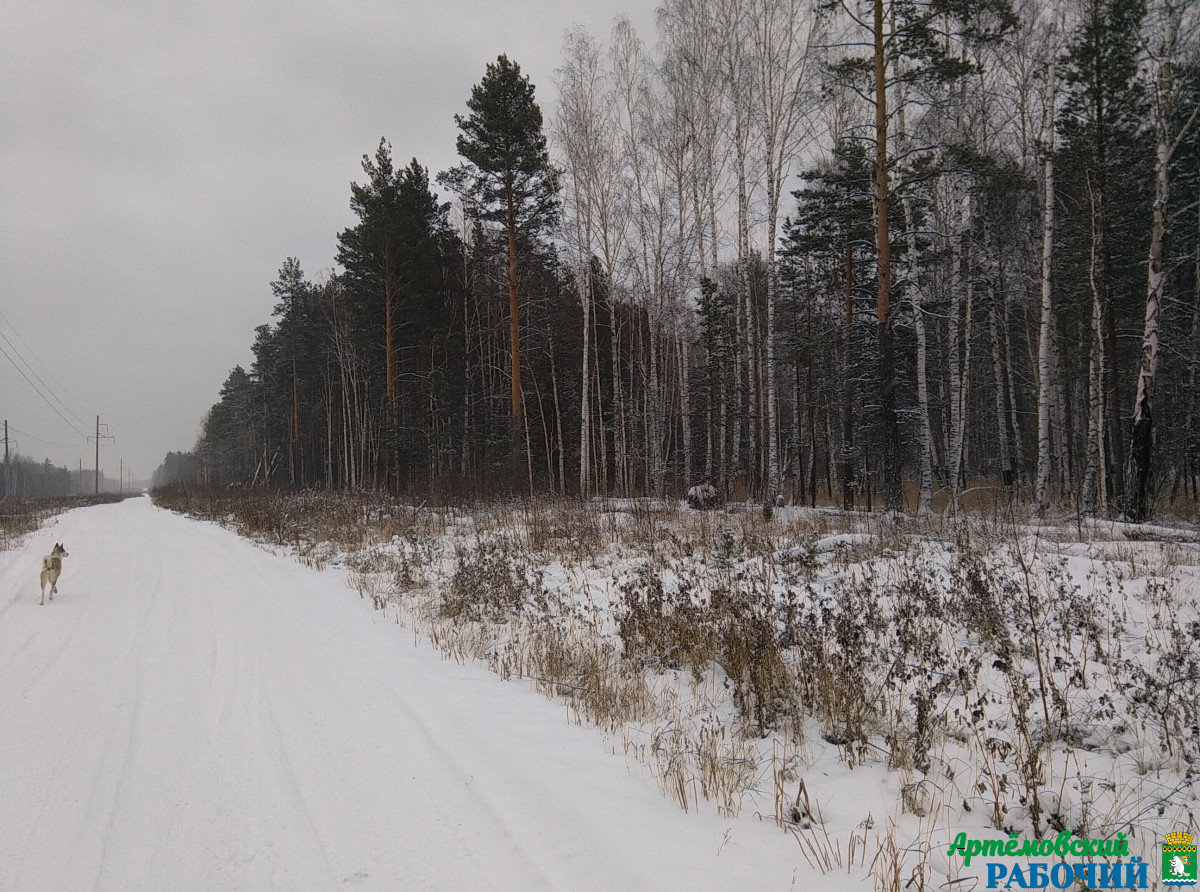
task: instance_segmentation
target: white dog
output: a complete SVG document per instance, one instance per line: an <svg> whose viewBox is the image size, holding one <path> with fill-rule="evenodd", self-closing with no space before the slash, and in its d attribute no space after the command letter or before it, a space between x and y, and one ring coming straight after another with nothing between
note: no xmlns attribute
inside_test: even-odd
<svg viewBox="0 0 1200 892"><path fill-rule="evenodd" d="M46 601L46 585L50 585L50 601L57 592L56 583L62 571L62 558L69 556L62 544L56 543L51 553L42 559L42 568L40 574L40 582L42 594L41 604L44 605Z"/></svg>

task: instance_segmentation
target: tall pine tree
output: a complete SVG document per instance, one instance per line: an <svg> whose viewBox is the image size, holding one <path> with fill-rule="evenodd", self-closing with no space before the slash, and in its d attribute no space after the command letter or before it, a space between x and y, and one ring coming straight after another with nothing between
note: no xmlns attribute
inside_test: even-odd
<svg viewBox="0 0 1200 892"><path fill-rule="evenodd" d="M530 239L555 219L558 207L556 175L548 156L542 113L534 97L534 87L517 64L501 54L495 63L489 63L481 81L473 87L467 103L470 115L454 117L460 131L455 148L466 163L441 175L440 180L463 195L482 219L502 224L507 238L511 366L511 410L510 425L514 478L521 464L523 423L521 377L519 273L519 250L521 242Z"/></svg>

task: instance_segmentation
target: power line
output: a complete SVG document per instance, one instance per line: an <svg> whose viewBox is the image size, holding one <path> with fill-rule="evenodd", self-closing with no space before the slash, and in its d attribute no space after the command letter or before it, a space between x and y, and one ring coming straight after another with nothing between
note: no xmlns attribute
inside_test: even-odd
<svg viewBox="0 0 1200 892"><path fill-rule="evenodd" d="M29 439L51 446L67 449L72 449L77 447L75 446L51 441L28 433L20 430L10 425L12 432Z"/></svg>
<svg viewBox="0 0 1200 892"><path fill-rule="evenodd" d="M70 414L74 416L75 413L65 403L62 399L58 397L45 381L38 375L36 371L2 331L0 331L0 339L7 343L12 350L39 383L45 392L38 388L20 368L10 354L0 346L0 352L4 352L5 356L9 359L22 375L25 379L56 412L65 421L74 428L74 426L49 400L46 395L47 394L64 409ZM79 429L75 427L76 433L83 435ZM76 420L83 422L75 416Z"/></svg>
<svg viewBox="0 0 1200 892"><path fill-rule="evenodd" d="M22 353L12 341L8 340L8 336L2 331L0 331L0 339L4 339L4 341L12 350L12 352L17 354L17 357L37 380L50 396L54 397L54 401L66 410L67 414L72 416L80 424L87 424L85 421L72 411L71 407L66 405L59 395L54 393L54 389L50 385L43 381L42 376L38 374L36 369L31 365L29 360L25 358L25 354ZM25 348L29 347L17 329L13 329L13 333L21 343L25 343ZM29 382L29 377L24 379ZM47 372L48 377L50 372Z"/></svg>
<svg viewBox="0 0 1200 892"><path fill-rule="evenodd" d="M3 354L12 364L17 371L51 409L73 430L83 438L88 436L63 415L61 411L57 408L28 376L2 346L0 346L0 354Z"/></svg>
<svg viewBox="0 0 1200 892"><path fill-rule="evenodd" d="M36 363L50 380L56 384L68 397L74 398L38 357L37 351L33 350L13 323L1 310L0 319L6 323L11 331L31 355ZM79 423L86 426L88 423L72 410L68 404L57 396L47 384L47 389L67 412ZM38 380L45 384L44 380L36 372L26 357L9 341L14 350L25 364L34 373ZM1 331L0 336L4 336Z"/></svg>

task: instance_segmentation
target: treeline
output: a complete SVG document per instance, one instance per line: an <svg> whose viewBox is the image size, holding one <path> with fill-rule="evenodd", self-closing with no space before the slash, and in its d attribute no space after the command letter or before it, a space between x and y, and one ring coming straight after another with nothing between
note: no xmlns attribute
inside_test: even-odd
<svg viewBox="0 0 1200 892"><path fill-rule="evenodd" d="M48 458L40 462L19 454L12 454L7 461L0 460L0 499L36 500L77 495L94 494L97 482L94 469L71 469L54 465ZM120 481L108 478L102 474L99 478L99 489L101 493L118 493Z"/></svg>
<svg viewBox="0 0 1200 892"><path fill-rule="evenodd" d="M273 285L276 322L257 329L252 368L231 371L184 473L206 482L440 491L677 494L705 478L731 496L855 505L878 489L882 504L928 509L937 497L957 507L969 480L982 479L1036 501L1145 516L1156 499L1196 498L1200 472L1197 402L1200 361L1200 61L1196 5L1175 0L973 0L856 0L834 8L801 0L670 0L659 9L657 55L623 22L605 45L582 31L567 35L552 122L544 121L530 82L506 56L489 66L457 120L460 166L437 176L454 203L442 202L418 160L397 168L383 140L350 193L358 224L338 234L338 272L316 283L289 257Z"/></svg>

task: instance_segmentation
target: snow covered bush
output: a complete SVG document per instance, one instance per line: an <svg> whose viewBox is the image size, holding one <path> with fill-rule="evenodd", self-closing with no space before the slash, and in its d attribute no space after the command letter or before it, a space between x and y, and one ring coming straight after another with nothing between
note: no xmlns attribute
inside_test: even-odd
<svg viewBox="0 0 1200 892"><path fill-rule="evenodd" d="M690 488L687 493L687 502L690 507L696 510L712 510L718 507L720 503L719 491L710 483L703 483Z"/></svg>
<svg viewBox="0 0 1200 892"><path fill-rule="evenodd" d="M1200 551L1181 529L1168 543L1145 538L1146 531L1082 521L1054 529L1009 515L918 518L784 508L767 524L751 506L693 513L664 500L632 499L486 505L434 510L371 502L371 496L239 495L191 499L186 510L238 527L275 549L280 541L303 557L324 537L336 540L341 564L361 591L454 659L475 660L564 702L569 717L606 727L614 748L648 767L665 794L688 810L709 802L727 816L749 809L793 833L813 866L872 874L884 889L917 877L929 889L959 881L963 871L936 853L952 827L1044 838L1068 831L1080 838L1100 838L1120 827L1149 846L1168 824L1186 825L1200 809L1200 612ZM845 794L856 777L877 793L866 803ZM276 499L275 505L240 506L249 498Z"/></svg>
<svg viewBox="0 0 1200 892"><path fill-rule="evenodd" d="M501 534L478 538L474 543L456 545L454 569L441 599L440 614L447 618L460 620L502 622L528 610L546 610L548 593L543 582L541 571L530 567L530 555L510 536Z"/></svg>

